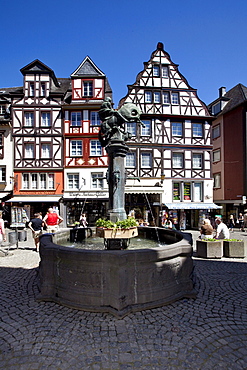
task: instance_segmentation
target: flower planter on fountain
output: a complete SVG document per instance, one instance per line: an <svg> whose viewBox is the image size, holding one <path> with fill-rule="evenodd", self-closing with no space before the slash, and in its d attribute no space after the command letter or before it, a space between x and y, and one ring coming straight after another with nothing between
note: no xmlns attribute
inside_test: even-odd
<svg viewBox="0 0 247 370"><path fill-rule="evenodd" d="M133 227L126 229L116 228L106 229L108 228L97 227L96 230L96 235L102 238L107 239L129 239L138 236L138 231L137 227Z"/></svg>
<svg viewBox="0 0 247 370"><path fill-rule="evenodd" d="M211 258L209 259L217 258L221 258L223 255L223 240L211 239L203 239L201 240L197 240L196 243L197 256L199 257L206 258Z"/></svg>
<svg viewBox="0 0 247 370"><path fill-rule="evenodd" d="M237 258L245 258L247 254L247 246L245 241L244 240L230 239L225 239L223 242L223 247L224 257Z"/></svg>

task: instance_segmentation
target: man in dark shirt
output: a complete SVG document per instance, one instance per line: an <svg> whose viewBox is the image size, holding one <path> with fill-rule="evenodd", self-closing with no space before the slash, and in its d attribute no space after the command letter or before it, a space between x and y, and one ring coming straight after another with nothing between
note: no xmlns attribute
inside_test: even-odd
<svg viewBox="0 0 247 370"><path fill-rule="evenodd" d="M40 213L35 213L34 216L36 218L31 219L31 220L28 225L29 227L32 231L35 244L35 249L38 253L39 245L39 237L42 233L42 228L44 225L44 223L40 217Z"/></svg>

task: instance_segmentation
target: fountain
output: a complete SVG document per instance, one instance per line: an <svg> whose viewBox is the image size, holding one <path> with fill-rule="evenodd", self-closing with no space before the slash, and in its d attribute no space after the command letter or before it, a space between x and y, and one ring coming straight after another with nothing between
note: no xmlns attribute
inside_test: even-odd
<svg viewBox="0 0 247 370"><path fill-rule="evenodd" d="M155 227L138 227L138 231L144 238L164 241L166 245L149 248L135 249L127 249L129 237L136 236L136 234L118 237L110 237L105 240L106 250L94 250L71 248L53 243L59 238L56 234L54 240L52 234L45 234L40 237L40 255L41 259L39 272L40 284L40 291L39 300L46 301L54 301L73 308L97 312L109 312L120 318L131 312L157 307L185 297L195 297L191 276L193 271L192 246L184 237L182 233ZM99 136L102 146L106 148L109 158L107 178L109 189L109 217L111 221L123 220L127 218L124 206L124 190L126 178L124 160L129 149L126 143L130 135L125 129L125 122L135 122L142 124L140 120L140 110L133 104L129 103L125 104L117 111L112 109L110 97L105 99L99 112L102 123Z"/></svg>

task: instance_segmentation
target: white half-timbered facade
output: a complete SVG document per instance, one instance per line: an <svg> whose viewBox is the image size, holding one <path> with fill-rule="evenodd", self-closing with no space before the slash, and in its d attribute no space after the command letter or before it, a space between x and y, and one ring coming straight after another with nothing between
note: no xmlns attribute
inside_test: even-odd
<svg viewBox="0 0 247 370"><path fill-rule="evenodd" d="M130 210L135 205L138 192L145 194L142 208L140 200L137 212L146 219L146 211L149 206L145 198L149 193L149 203L155 205L152 210L153 214L149 219L154 219L157 225L162 210L167 210L176 222L181 221L179 227L183 229L187 226L196 227L194 220L199 218L195 211L187 210L199 210L216 208L213 203L213 184L210 161L212 148L211 137L211 117L204 103L198 98L196 89L191 88L184 76L178 71L178 66L172 62L168 53L164 51L163 44L158 42L157 48L152 54L150 60L144 64L144 70L139 73L134 84L128 86L128 94L120 102L120 106L129 102L136 104L142 111L142 117L145 127L129 123L127 129L133 134L129 143L130 151L126 158L126 166L129 178L134 177L140 178L140 183L134 179L127 180L126 192Z"/></svg>

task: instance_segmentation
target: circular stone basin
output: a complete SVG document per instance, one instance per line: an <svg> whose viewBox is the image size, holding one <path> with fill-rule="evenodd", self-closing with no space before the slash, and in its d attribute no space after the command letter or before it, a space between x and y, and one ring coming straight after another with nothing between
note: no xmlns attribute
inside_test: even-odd
<svg viewBox="0 0 247 370"><path fill-rule="evenodd" d="M165 241L167 245L152 248L117 250L90 250L63 246L53 243L51 234L45 234L40 237L40 255L41 259L39 272L40 286L39 300L56 302L73 308L96 312L109 312L118 317L122 317L131 312L157 307L185 297L195 297L192 279L193 264L192 257L192 247L181 233L160 228L142 227L138 229L139 235L155 239L156 234L161 242Z"/></svg>

